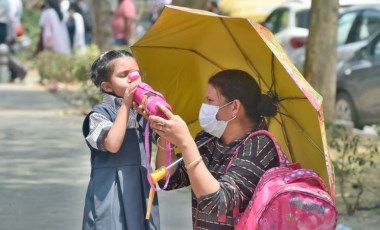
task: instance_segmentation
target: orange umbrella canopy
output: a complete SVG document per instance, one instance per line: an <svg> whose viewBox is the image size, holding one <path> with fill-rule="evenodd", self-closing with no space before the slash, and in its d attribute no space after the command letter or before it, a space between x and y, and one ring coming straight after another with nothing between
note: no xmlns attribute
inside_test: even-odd
<svg viewBox="0 0 380 230"><path fill-rule="evenodd" d="M263 93L270 92L278 96L280 102L278 115L269 121L269 130L274 134L284 151L292 162L300 162L304 168L311 168L321 175L333 196L335 191L333 172L328 151L323 118L322 103L322 98L307 82L290 61L271 33L265 28L249 19L221 16L205 11L173 6L166 6L158 19L148 32L131 47L143 73L144 80L156 90L162 93L171 105L174 112L182 117L187 123L193 134L201 130L198 121L199 108L204 100L204 94L208 80L216 72L227 69L241 69L251 74L259 84Z"/></svg>

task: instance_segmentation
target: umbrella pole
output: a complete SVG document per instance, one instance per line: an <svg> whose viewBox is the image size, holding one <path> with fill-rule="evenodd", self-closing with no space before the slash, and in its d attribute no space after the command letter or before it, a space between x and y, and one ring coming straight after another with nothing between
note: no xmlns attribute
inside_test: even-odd
<svg viewBox="0 0 380 230"><path fill-rule="evenodd" d="M153 184L155 184L166 176L168 172L168 170L182 161L183 161L183 156L172 163L168 166L167 167L163 166L162 166L158 169L157 169L150 174L151 178ZM152 206L154 197L155 195L155 190L152 188L150 188L149 196L148 201L147 210L145 219L149 221ZM199 148L203 146L215 138L213 137L212 137L200 144L200 145L196 147Z"/></svg>

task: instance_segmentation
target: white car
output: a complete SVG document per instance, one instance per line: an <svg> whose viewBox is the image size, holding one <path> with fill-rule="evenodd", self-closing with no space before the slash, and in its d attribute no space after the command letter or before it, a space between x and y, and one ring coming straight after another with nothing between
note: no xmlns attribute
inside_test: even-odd
<svg viewBox="0 0 380 230"><path fill-rule="evenodd" d="M283 3L273 10L271 13L262 24L272 31L275 36L281 45L292 61L294 61L293 57L295 52L300 48L305 46L309 31L308 29L309 25L309 17L311 6L311 0L303 0L305 1L297 0L289 1ZM373 3L379 3L380 0L339 0L340 10L342 10L350 6L355 5Z"/></svg>
<svg viewBox="0 0 380 230"><path fill-rule="evenodd" d="M263 23L275 36L285 51L289 55L296 49L304 46L308 35L309 18L309 14L311 6L310 1L290 1L282 4L273 11L267 18Z"/></svg>

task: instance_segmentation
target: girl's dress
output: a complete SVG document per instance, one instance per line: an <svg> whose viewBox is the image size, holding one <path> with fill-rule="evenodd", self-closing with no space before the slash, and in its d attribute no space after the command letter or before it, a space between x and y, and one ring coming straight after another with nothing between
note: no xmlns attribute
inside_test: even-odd
<svg viewBox="0 0 380 230"><path fill-rule="evenodd" d="M83 225L83 229L102 229L106 230L143 229L160 229L158 204L157 195L155 198L151 213L150 220L145 220L146 209L150 186L147 180L147 170L145 166L146 161L144 143L143 129L139 126L138 128L128 128L126 132L124 141L119 152L115 154L99 150L91 146L87 140L87 143L91 151L91 175L85 201ZM90 114L96 112L106 117L113 123L117 114L117 110L105 102L94 107L92 111L86 118L83 125L83 134L86 138L89 133L89 118Z"/></svg>

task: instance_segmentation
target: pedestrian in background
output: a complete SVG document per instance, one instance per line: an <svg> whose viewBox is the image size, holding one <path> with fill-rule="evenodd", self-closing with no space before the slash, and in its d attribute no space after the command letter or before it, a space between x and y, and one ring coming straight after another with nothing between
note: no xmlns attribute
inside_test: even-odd
<svg viewBox="0 0 380 230"><path fill-rule="evenodd" d="M92 13L93 15L92 9L88 6L86 2L82 0L74 0L75 3L78 4L79 8L81 9L81 13L84 21L85 27L85 41L86 45L88 45L92 43L92 38L93 22L93 18Z"/></svg>
<svg viewBox="0 0 380 230"><path fill-rule="evenodd" d="M221 13L220 8L219 10L218 2L215 0L208 0L206 4L207 10L216 14L220 15Z"/></svg>
<svg viewBox="0 0 380 230"><path fill-rule="evenodd" d="M135 4L133 0L120 0L116 10L112 16L111 23L112 31L114 39L114 44L120 46L128 45L127 46L131 45L135 38L136 22L136 8Z"/></svg>
<svg viewBox="0 0 380 230"><path fill-rule="evenodd" d="M67 55L71 55L70 43L69 38L68 32L60 7L58 0L44 0L44 7L42 10L39 22L42 32L42 42L44 51L49 51L66 54Z"/></svg>
<svg viewBox="0 0 380 230"><path fill-rule="evenodd" d="M158 17L161 13L165 5L169 5L172 4L172 0L154 0L152 5L151 8L152 17L151 18L151 22L152 24L156 21Z"/></svg>
<svg viewBox="0 0 380 230"><path fill-rule="evenodd" d="M128 77L130 71L139 71L139 67L133 55L126 51L108 51L100 56L93 64L91 68L91 78L96 87L99 87L103 94L103 102L95 106L85 119L83 125L83 134L87 144L91 151L91 175L86 196L84 212L83 229L118 230L136 229L141 230L160 229L158 203L157 197L155 197L150 220L145 220L150 186L147 178L146 159L144 143L144 132L146 121L132 106L133 95L141 79L131 82Z"/></svg>
<svg viewBox="0 0 380 230"><path fill-rule="evenodd" d="M0 44L6 43L8 34L9 15L9 4L8 0L0 0Z"/></svg>
<svg viewBox="0 0 380 230"><path fill-rule="evenodd" d="M85 39L85 26L81 10L78 4L77 3L71 2L69 8L69 14L67 23L71 22L72 25L73 23L73 30L71 34L69 29L69 33L71 45L71 48L76 51L83 54L84 53L86 48Z"/></svg>

